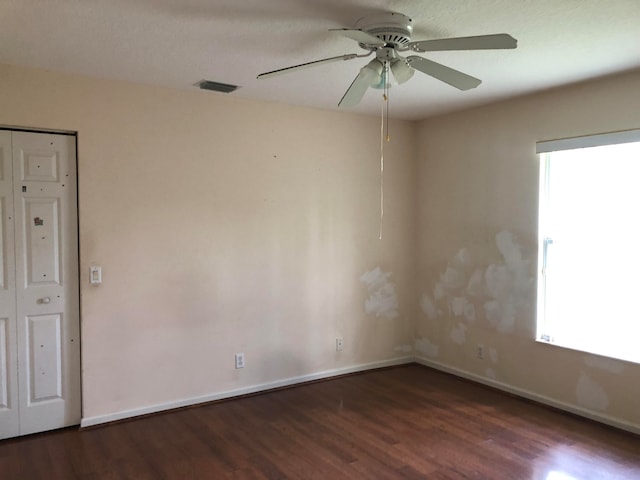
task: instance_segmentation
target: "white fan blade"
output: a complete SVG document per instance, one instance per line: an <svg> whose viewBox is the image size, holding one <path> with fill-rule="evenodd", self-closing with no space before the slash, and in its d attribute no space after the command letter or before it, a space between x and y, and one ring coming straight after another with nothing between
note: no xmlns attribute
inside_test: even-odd
<svg viewBox="0 0 640 480"><path fill-rule="evenodd" d="M352 107L359 104L368 87L376 85L380 83L383 77L384 66L382 62L376 58L375 58L362 68L338 104L339 107Z"/></svg>
<svg viewBox="0 0 640 480"><path fill-rule="evenodd" d="M288 73L295 71L304 69L327 63L329 63L341 60L350 60L359 56L360 55L354 54L346 54L339 56L326 58L301 64L280 69L260 74L256 77L259 79L269 78L275 76Z"/></svg>
<svg viewBox="0 0 640 480"><path fill-rule="evenodd" d="M377 37L362 30L356 29L351 29L343 28L341 29L331 29L328 31L334 31L338 32L347 37L360 43L370 46L376 46L381 47L385 45L385 42L381 40Z"/></svg>
<svg viewBox="0 0 640 480"><path fill-rule="evenodd" d="M433 77L461 90L468 90L476 87L481 84L481 80L456 70L418 56L410 56L406 58L411 67Z"/></svg>
<svg viewBox="0 0 640 480"><path fill-rule="evenodd" d="M434 51L466 50L501 49L512 49L517 47L517 40L507 34L497 34L493 35L473 36L468 37L450 38L420 41L410 42L409 47L411 50L419 52Z"/></svg>
<svg viewBox="0 0 640 480"><path fill-rule="evenodd" d="M343 96L338 105L338 107L353 107L359 104L368 88L371 84L371 79L362 69L356 77Z"/></svg>

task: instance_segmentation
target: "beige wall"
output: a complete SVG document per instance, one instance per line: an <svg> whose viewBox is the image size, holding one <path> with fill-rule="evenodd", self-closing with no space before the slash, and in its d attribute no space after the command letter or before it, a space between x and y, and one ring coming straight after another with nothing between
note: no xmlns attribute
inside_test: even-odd
<svg viewBox="0 0 640 480"><path fill-rule="evenodd" d="M416 330L416 353L420 358L466 375L500 385L589 414L628 424L640 432L640 409L636 406L640 393L640 365L610 360L535 342L538 182L539 162L534 150L537 141L636 128L640 128L640 73L636 72L543 93L424 121L419 126L419 181L418 234L420 269L418 280L421 307ZM483 361L475 358L478 343L486 348L486 356ZM605 250L594 255L607 255Z"/></svg>
<svg viewBox="0 0 640 480"><path fill-rule="evenodd" d="M317 373L411 357L415 295L413 290L415 125L394 120L394 138L386 148L384 237L379 241L379 120L360 116L246 101L209 92L165 89L4 66L0 68L0 125L78 131L83 383L83 417L100 419L125 412ZM88 273L91 264L103 266L103 285L89 286ZM234 352L245 352L246 368L234 370ZM344 337L344 352L335 353L335 337Z"/></svg>
<svg viewBox="0 0 640 480"><path fill-rule="evenodd" d="M178 91L0 65L0 125L78 131L84 417L99 419L284 380L410 357L565 406L640 428L638 366L548 346L534 342L538 167L535 141L640 127L639 73L623 75L415 123L394 121L392 142L386 147L384 239L378 241L379 119L244 100L195 90ZM87 273L91 264L103 266L104 285L89 287ZM246 369L233 369L233 353L246 353ZM478 342L486 347L485 361L474 358ZM345 352L336 354L334 340L344 336ZM471 279L476 288L468 295L459 294Z"/></svg>

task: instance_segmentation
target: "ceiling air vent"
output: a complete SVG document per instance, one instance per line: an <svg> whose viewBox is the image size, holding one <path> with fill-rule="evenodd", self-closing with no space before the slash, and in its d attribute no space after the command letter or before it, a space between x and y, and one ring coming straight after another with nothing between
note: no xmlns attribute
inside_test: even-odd
<svg viewBox="0 0 640 480"><path fill-rule="evenodd" d="M203 80L197 84L200 89L208 90L225 93L230 93L236 90L239 86L206 80Z"/></svg>

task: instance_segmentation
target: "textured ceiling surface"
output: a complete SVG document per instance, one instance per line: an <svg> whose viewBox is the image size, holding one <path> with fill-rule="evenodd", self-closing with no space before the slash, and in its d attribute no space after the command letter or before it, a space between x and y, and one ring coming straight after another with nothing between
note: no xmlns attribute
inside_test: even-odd
<svg viewBox="0 0 640 480"><path fill-rule="evenodd" d="M273 78L256 80L256 74L313 60L350 53L364 53L356 42L328 29L354 27L357 20L368 14L395 11L413 18L413 40L504 33L509 33L519 41L517 50L427 53L423 56L484 80L478 88L462 92L418 72L407 83L391 88L389 104L392 118L419 119L534 91L640 67L640 0L241 0L0 0L0 63L192 90L203 79L239 85L233 96L329 109L333 110L361 67L371 60L362 58L326 64ZM383 98L379 90L370 89L354 113L379 114ZM223 95L205 91L202 95Z"/></svg>

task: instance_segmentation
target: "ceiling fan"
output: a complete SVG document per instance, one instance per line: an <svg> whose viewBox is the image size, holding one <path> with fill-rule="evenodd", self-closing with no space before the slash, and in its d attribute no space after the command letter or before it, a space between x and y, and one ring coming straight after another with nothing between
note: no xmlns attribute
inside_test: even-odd
<svg viewBox="0 0 640 480"><path fill-rule="evenodd" d="M369 52L362 54L347 54L318 60L262 73L256 78L264 79L331 62L367 57L375 53L375 58L362 68L338 104L339 107L352 107L358 105L369 87L387 89L392 82L390 71L396 83L401 84L410 79L417 70L461 90L468 90L478 86L482 80L417 55L401 56L400 53L408 51L421 53L435 51L501 49L512 49L517 47L517 40L507 34L499 34L415 41L411 41L412 28L412 19L401 13L390 12L371 15L364 17L357 22L354 28L331 29L353 40L357 41L360 47Z"/></svg>

